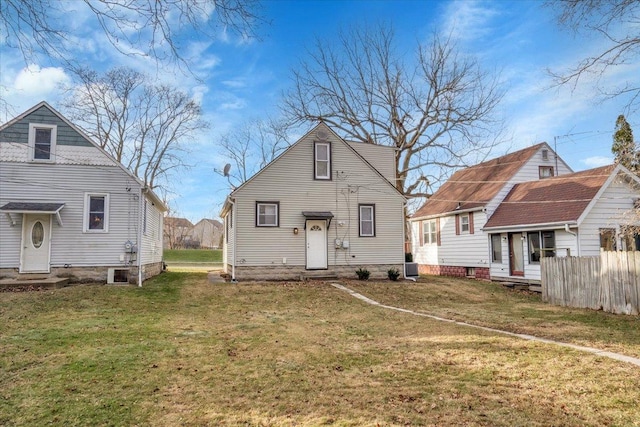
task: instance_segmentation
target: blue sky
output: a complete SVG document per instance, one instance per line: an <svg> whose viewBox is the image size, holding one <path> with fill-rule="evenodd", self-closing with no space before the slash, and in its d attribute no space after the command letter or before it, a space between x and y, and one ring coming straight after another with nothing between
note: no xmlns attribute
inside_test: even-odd
<svg viewBox="0 0 640 427"><path fill-rule="evenodd" d="M157 78L171 83L201 99L205 117L213 127L190 144L187 160L194 166L175 178L176 194L172 196L171 204L177 214L195 222L204 217L216 218L229 188L227 181L213 171L221 168L229 161L219 154L215 144L220 137L252 118L258 119L275 114L280 95L289 85L290 70L303 58L316 37L332 41L340 29L368 23L389 22L394 26L401 48L411 56L417 41L427 41L434 30L452 35L465 53L476 55L487 71L501 74L506 95L499 109L507 124L509 141L494 150L493 157L543 141L557 144L557 152L576 171L610 163L613 158L610 151L615 120L624 110L624 99L598 103L593 98L593 86L586 80L573 91L568 88L551 89L546 69L562 70L599 48L601 41L596 38L575 38L571 32L559 30L554 20L552 12L539 1L337 1L294 1L275 0L263 2L263 14L272 22L259 28L260 40L243 40L222 32L213 40L204 40L191 34L183 34L180 47L193 59L192 65L202 77L202 82L168 67L159 71L146 59L121 56L105 43L90 15L80 8L73 10L74 51L78 62L102 70L118 65L128 65L142 71L157 73ZM14 108L13 112L21 112L44 99L57 108L62 94L57 84L70 82L70 76L54 61L42 58L26 67L23 58L0 43L0 78L2 97ZM634 61L604 77L612 82L636 79L640 72L640 61ZM640 116L627 114L627 119L636 133L640 132ZM14 114L0 109L0 122Z"/></svg>

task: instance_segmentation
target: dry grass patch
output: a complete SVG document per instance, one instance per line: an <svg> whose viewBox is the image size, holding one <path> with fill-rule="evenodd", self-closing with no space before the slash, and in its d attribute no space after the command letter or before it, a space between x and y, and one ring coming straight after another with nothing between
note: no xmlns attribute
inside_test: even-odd
<svg viewBox="0 0 640 427"><path fill-rule="evenodd" d="M149 282L142 289L90 286L23 294L0 294L0 316L5 326L0 332L0 425L200 425L298 426L423 425L516 426L639 425L640 372L633 366L552 346L533 343L369 306L324 283L292 283L208 284L204 274L165 274ZM377 289L379 298L385 295L382 284L368 283L361 291Z"/></svg>
<svg viewBox="0 0 640 427"><path fill-rule="evenodd" d="M345 285L358 292L383 304L400 307L459 321L484 326L587 346L620 353L630 356L640 358L640 316L626 316L585 309L575 309L550 305L543 302L539 294L508 289L498 283L438 276L422 276L418 282L376 282L348 281Z"/></svg>

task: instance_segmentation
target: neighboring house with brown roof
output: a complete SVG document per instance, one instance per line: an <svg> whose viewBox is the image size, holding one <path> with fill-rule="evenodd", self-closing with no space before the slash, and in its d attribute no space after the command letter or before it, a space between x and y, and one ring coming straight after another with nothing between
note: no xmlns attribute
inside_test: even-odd
<svg viewBox="0 0 640 427"><path fill-rule="evenodd" d="M541 255L598 255L600 248L600 229L607 228L619 241L620 221L615 219L623 211L632 209L639 194L631 183L638 180L622 167L615 169L611 166L575 173L551 149L545 142L456 172L412 217L412 251L422 273L537 282L540 278L539 259ZM608 192L616 193L615 197L601 196ZM615 180L616 176L625 176L624 180Z"/></svg>

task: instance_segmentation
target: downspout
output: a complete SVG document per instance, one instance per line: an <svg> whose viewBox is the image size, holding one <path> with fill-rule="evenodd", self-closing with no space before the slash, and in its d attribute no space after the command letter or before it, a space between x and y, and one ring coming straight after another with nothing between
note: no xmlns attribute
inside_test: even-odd
<svg viewBox="0 0 640 427"><path fill-rule="evenodd" d="M231 223L233 242L233 251L232 258L233 256L231 281L234 282L236 281L235 273L236 257L236 249L237 245L236 236L237 220L237 216L235 210L235 201L229 196L229 201L231 205L231 213L232 219L235 223Z"/></svg>
<svg viewBox="0 0 640 427"><path fill-rule="evenodd" d="M581 251L580 250L580 243L578 237L577 239L578 234L579 233L570 231L570 229L569 224L565 224L564 227L565 232L576 237L576 244L577 252L576 256L580 256Z"/></svg>
<svg viewBox="0 0 640 427"><path fill-rule="evenodd" d="M138 287L142 287L142 247L143 219L144 215L143 210L144 205L143 201L145 188L141 185L140 190L139 204L138 215L138 234L137 238L138 242L137 247L137 253L138 275Z"/></svg>

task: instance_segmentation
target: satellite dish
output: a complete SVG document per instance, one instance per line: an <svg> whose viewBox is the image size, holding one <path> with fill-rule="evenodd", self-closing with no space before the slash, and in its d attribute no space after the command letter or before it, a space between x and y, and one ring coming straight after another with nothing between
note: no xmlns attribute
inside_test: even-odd
<svg viewBox="0 0 640 427"><path fill-rule="evenodd" d="M231 166L228 162L224 167L223 171L223 175L226 177L229 177L229 173Z"/></svg>

